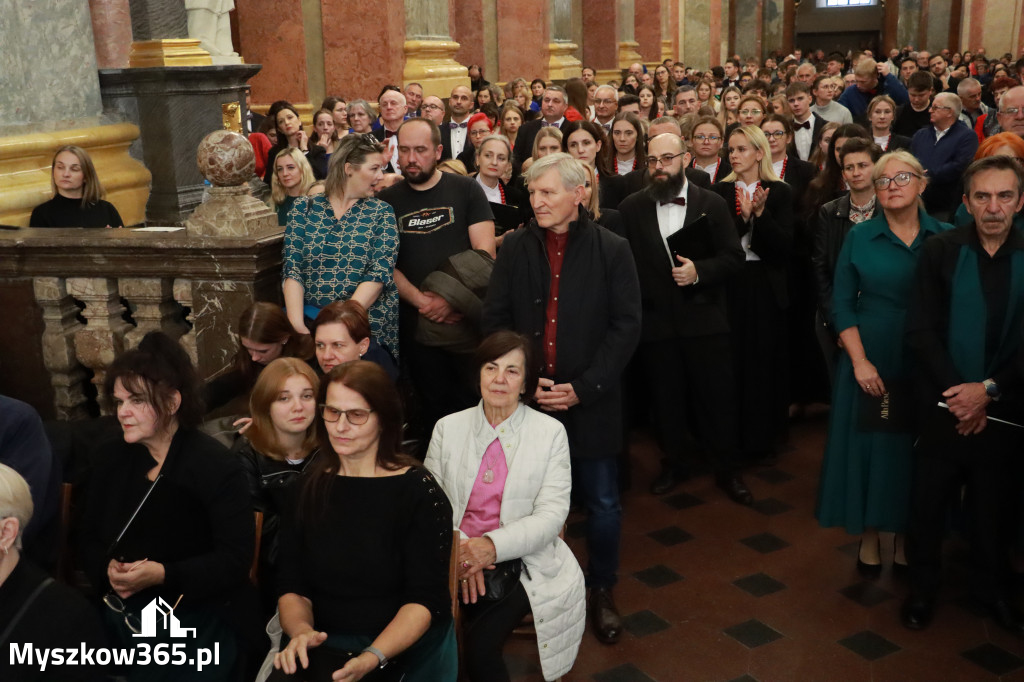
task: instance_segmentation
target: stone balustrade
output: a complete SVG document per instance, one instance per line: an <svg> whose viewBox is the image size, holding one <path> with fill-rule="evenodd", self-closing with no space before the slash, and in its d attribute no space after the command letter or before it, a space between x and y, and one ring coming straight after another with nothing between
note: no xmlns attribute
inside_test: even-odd
<svg viewBox="0 0 1024 682"><path fill-rule="evenodd" d="M125 229L25 229L0 231L0 308L7 312L0 327L0 393L29 402L46 418L73 419L111 413L101 389L106 370L118 354L137 345L147 332L159 329L180 340L197 365L202 378L212 377L229 365L238 346L233 330L242 311L254 300L280 301L281 250L283 233L278 227L249 237L217 238L197 236L184 230L165 232Z"/></svg>

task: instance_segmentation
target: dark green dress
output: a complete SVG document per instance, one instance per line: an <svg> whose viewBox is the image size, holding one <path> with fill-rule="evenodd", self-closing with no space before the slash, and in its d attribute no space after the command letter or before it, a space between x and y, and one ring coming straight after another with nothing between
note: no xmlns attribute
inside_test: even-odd
<svg viewBox="0 0 1024 682"><path fill-rule="evenodd" d="M850 357L842 352L834 388L831 415L820 482L817 517L822 527L843 526L852 534L861 534L865 528L901 532L905 531L909 500L913 437L912 433L886 433L862 431L859 427L860 388L855 379ZM910 248L892 233L883 214L853 227L845 239L836 267L833 300L836 329L840 331L857 325L868 360L876 367L884 383L904 378L904 325L907 306L921 244L929 236L951 228L948 224L939 222L919 210L921 230Z"/></svg>

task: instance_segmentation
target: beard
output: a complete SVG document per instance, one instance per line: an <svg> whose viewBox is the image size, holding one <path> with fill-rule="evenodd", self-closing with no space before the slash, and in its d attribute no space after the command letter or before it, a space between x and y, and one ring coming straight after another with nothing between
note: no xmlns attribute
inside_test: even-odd
<svg viewBox="0 0 1024 682"><path fill-rule="evenodd" d="M684 170L681 168L678 174L664 174L664 171L656 171L651 174L651 181L646 190L649 197L658 202L665 202L670 201L678 196L684 182Z"/></svg>
<svg viewBox="0 0 1024 682"><path fill-rule="evenodd" d="M411 184L415 185L424 183L431 179L437 166L437 161L432 159L429 166L425 167L421 167L416 169L402 168L403 177Z"/></svg>

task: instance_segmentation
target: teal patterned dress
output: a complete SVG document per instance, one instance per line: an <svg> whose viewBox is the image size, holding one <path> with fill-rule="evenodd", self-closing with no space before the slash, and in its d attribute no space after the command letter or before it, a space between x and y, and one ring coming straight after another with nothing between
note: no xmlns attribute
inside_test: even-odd
<svg viewBox="0 0 1024 682"><path fill-rule="evenodd" d="M368 312L372 337L398 359L398 294L393 277L398 248L398 235L395 216L390 205L376 198L361 198L338 220L326 194L299 198L289 212L284 240L282 278L297 280L304 288L304 305L319 308L339 300L348 300L361 282L382 282L383 290Z"/></svg>

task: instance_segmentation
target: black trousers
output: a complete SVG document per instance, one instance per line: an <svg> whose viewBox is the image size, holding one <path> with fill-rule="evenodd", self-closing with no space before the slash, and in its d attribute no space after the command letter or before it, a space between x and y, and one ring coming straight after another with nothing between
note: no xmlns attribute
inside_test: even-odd
<svg viewBox="0 0 1024 682"><path fill-rule="evenodd" d="M1014 496L1019 492L1020 466L1018 462L1022 442L1018 429L990 421L981 434L964 437L955 432L956 418L936 406L924 421L921 435L915 448L915 464L907 542L912 594L932 599L938 591L941 579L942 547L950 505L957 500L962 483L967 485L966 503L971 545L970 588L973 596L984 605L1006 597L1008 570L1008 552L1012 542L1012 530L1018 518Z"/></svg>
<svg viewBox="0 0 1024 682"><path fill-rule="evenodd" d="M722 334L643 343L638 350L648 378L649 403L658 443L668 463L681 473L685 469L684 457L688 440L686 423L704 448L713 471L719 477L735 475L738 467L736 456L737 416L732 354L729 334Z"/></svg>
<svg viewBox="0 0 1024 682"><path fill-rule="evenodd" d="M422 443L422 452L424 456L435 424L440 418L475 405L480 398L474 389L478 382L473 382L472 358L470 354L457 353L412 342L403 346L403 362L407 359L418 405L421 423L415 426Z"/></svg>
<svg viewBox="0 0 1024 682"><path fill-rule="evenodd" d="M502 601L479 601L475 604L465 604L461 605L464 615L463 636L464 652L463 661L466 673L471 682L508 682L510 678L502 656L504 642L530 611L530 602L520 581Z"/></svg>

